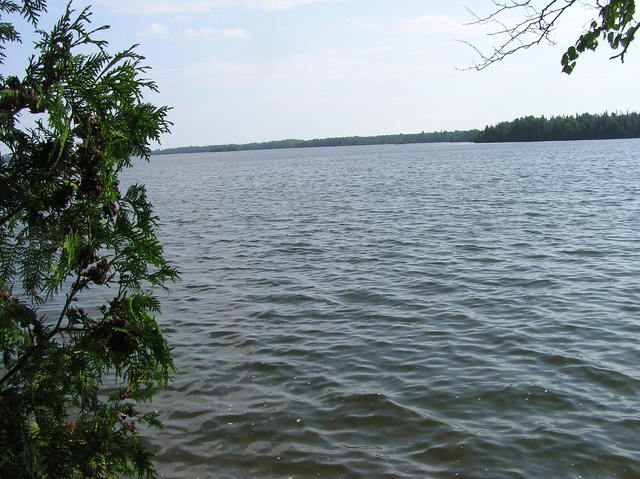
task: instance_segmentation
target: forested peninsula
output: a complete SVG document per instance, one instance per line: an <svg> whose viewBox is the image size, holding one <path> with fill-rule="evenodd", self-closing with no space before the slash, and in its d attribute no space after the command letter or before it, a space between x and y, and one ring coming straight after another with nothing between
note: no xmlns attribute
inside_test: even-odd
<svg viewBox="0 0 640 479"><path fill-rule="evenodd" d="M153 155L180 153L221 152L251 150L344 146L452 142L472 142L481 143L607 139L640 138L640 113L620 113L591 114L587 113L571 116L554 116L549 118L528 116L486 127L482 130L463 130L408 134L381 135L364 137L360 136L341 137L307 140L291 139L243 144L233 144L183 147L154 150Z"/></svg>
<svg viewBox="0 0 640 479"><path fill-rule="evenodd" d="M565 140L585 140L635 138L640 137L640 113L630 113L620 114L614 113L592 114L586 113L574 116L556 116L551 118L527 116L507 122L502 122L494 126L488 126L476 136L473 141L481 143L500 142L560 141Z"/></svg>

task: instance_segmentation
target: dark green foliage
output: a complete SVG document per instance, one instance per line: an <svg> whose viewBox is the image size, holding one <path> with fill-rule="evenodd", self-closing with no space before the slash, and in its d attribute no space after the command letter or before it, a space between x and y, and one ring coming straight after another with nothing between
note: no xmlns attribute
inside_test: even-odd
<svg viewBox="0 0 640 479"><path fill-rule="evenodd" d="M503 122L493 126L487 126L476 138L475 142L512 142L601 139L636 138L640 137L640 114L636 113L619 114L613 113L607 113L596 115L586 113L575 116L558 116L549 118L528 116L508 122Z"/></svg>
<svg viewBox="0 0 640 479"><path fill-rule="evenodd" d="M591 23L588 30L581 35L574 46L569 47L567 51L563 56L561 61L564 73L571 74L575 67L580 54L588 50L595 51L601 40L605 41L613 51L621 51L610 58L619 58L623 62L629 47L634 38L640 24L634 19L635 11L635 0L610 0L598 4L599 12L599 18Z"/></svg>
<svg viewBox="0 0 640 479"><path fill-rule="evenodd" d="M384 135L365 137L358 136L305 140L291 139L257 143L195 146L172 148L155 151L151 154L195 153L202 152L216 152L250 150L278 149L320 147L372 145L450 142L471 142L479 130L470 130L468 131L447 131L411 134Z"/></svg>
<svg viewBox="0 0 640 479"><path fill-rule="evenodd" d="M5 42L21 41L20 33L15 30L13 24L4 21L4 14L20 14L31 23L35 25L41 12L46 9L46 0L22 0L22 2L16 2L12 0L0 0L0 61L6 57L4 50L5 50Z"/></svg>
<svg viewBox="0 0 640 479"><path fill-rule="evenodd" d="M142 185L135 185L120 193L118 175L131 163L130 154L149 158L149 143L168 130L167 107L155 107L143 100L144 90L155 90L155 84L144 77L143 58L130 49L113 55L107 52L107 43L93 37L106 27L90 28L90 10L74 12L69 5L50 32L41 31L36 50L22 78L0 76L0 142L5 147L0 165L0 415L0 478L70 478L155 477L150 456L139 440L136 424L160 427L155 415L139 412L133 405L146 401L169 380L173 370L170 350L153 315L159 311L159 302L145 287L162 285L177 278L177 272L166 263L154 232L156 221ZM20 40L17 31L3 18L9 14L21 15L35 25L45 6L44 1L25 0L21 3L0 0L0 45L5 56L8 41ZM99 308L83 309L82 300L90 287L110 299Z"/></svg>

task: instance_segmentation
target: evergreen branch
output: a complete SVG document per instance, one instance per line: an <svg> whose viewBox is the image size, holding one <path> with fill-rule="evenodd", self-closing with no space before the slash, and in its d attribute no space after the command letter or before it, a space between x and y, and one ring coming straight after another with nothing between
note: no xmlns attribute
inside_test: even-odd
<svg viewBox="0 0 640 479"><path fill-rule="evenodd" d="M69 307L77 294L82 288L81 284L82 282L79 272L70 293L68 295L59 317L55 326L51 332L45 336L44 340L32 346L25 354L20 357L16 363L0 380L0 386L4 383L8 382L24 365L31 356L44 344L52 339L59 332L60 327Z"/></svg>
<svg viewBox="0 0 640 479"><path fill-rule="evenodd" d="M166 385L173 367L170 350L151 313L159 310L157 298L142 293L143 285L163 283L176 277L175 271L168 267L154 233L155 217L141 187L124 199L118 189L118 175L131 164L130 153L148 153L150 141L168 131L167 108L144 103L144 91L157 89L154 81L143 78L147 68L133 48L110 55L106 41L94 37L109 27L90 28L91 10L73 11L70 2L50 31L35 30L40 36L22 79L0 76L0 140L11 152L9 160L0 164L0 189L5 207L0 210L0 282L4 292L17 288L35 304L47 303L61 287L68 287L66 298L54 322L47 327L30 306L3 305L0 312L9 334L2 334L4 365L0 385L2 395L0 421L0 471L16 479L39 477L154 477L151 456L140 443L132 423L125 423L121 413L122 399L138 402L150 399L158 385ZM109 287L119 283L117 296L100 308L103 318L95 321L75 305L82 290L93 284ZM0 0L0 11L20 15L35 26L46 0ZM100 395L103 375L112 374L126 386L117 397ZM0 23L0 62L4 45L20 37L12 23ZM32 127L22 126L16 119L23 108L43 114ZM74 423L65 425L71 411L76 411ZM11 395L11 407L5 407L5 395ZM159 428L160 424L151 418L148 425ZM102 259L97 252L109 252Z"/></svg>
<svg viewBox="0 0 640 479"><path fill-rule="evenodd" d="M18 207L11 211L1 218L0 219L0 226L4 226L4 224L14 217L17 214L22 210Z"/></svg>

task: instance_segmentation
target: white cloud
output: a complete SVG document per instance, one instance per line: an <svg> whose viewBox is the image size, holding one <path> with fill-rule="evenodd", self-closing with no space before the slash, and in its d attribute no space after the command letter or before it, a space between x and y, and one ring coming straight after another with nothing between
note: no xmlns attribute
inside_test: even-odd
<svg viewBox="0 0 640 479"><path fill-rule="evenodd" d="M217 30L211 27L201 27L199 28L190 28L184 31L184 35L188 37L210 37L216 34Z"/></svg>
<svg viewBox="0 0 640 479"><path fill-rule="evenodd" d="M247 8L256 8L268 10L287 10L301 5L317 3L331 3L346 0L228 0L230 3L239 4Z"/></svg>
<svg viewBox="0 0 640 479"><path fill-rule="evenodd" d="M191 14L208 12L216 8L234 8L259 9L271 11L286 10L303 5L319 3L330 3L348 1L350 0L182 0L178 1L174 0L100 0L100 3L110 6L115 11L121 13L156 14L182 14L189 13Z"/></svg>
<svg viewBox="0 0 640 479"><path fill-rule="evenodd" d="M287 89L294 87L308 88L326 88L330 84L342 89L349 85L361 85L369 83L387 84L412 78L423 78L440 74L444 71L453 71L453 65L444 63L419 51L402 54L392 46L384 45L365 49L323 49L313 52L307 52L272 61L231 61L213 57L191 64L183 70L183 74L199 82L221 86L260 85L260 88L270 86Z"/></svg>
<svg viewBox="0 0 640 479"><path fill-rule="evenodd" d="M184 31L184 35L188 37L206 37L204 38L218 36L228 38L246 38L248 35L246 30L240 27L220 29L218 29L211 27L202 27L198 28L189 28Z"/></svg>
<svg viewBox="0 0 640 479"><path fill-rule="evenodd" d="M432 35L458 35L469 32L470 27L464 25L459 21L451 17L443 15L428 15L402 21L397 27L398 32L411 34Z"/></svg>
<svg viewBox="0 0 640 479"><path fill-rule="evenodd" d="M170 32L169 28L161 24L155 23L149 25L146 29L137 33L138 36L157 37L164 38L169 37L169 32Z"/></svg>
<svg viewBox="0 0 640 479"><path fill-rule="evenodd" d="M244 38L248 36L246 30L240 27L235 27L237 28L230 28L222 29L220 33L223 37L232 38Z"/></svg>
<svg viewBox="0 0 640 479"><path fill-rule="evenodd" d="M429 35L456 38L481 35L485 35L491 31L491 28L487 26L465 22L453 17L445 15L426 15L388 24L360 23L355 25L361 28L378 34Z"/></svg>
<svg viewBox="0 0 640 479"><path fill-rule="evenodd" d="M258 63L222 60L214 57L199 61L184 68L183 73L188 77L195 79L200 82L232 85L238 82L250 82L260 78L268 67L266 63Z"/></svg>

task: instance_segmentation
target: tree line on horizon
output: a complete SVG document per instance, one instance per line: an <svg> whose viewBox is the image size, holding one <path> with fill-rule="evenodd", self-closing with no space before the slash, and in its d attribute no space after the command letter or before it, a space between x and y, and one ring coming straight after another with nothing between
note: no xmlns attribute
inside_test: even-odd
<svg viewBox="0 0 640 479"><path fill-rule="evenodd" d="M474 142L478 143L544 141L635 138L640 137L640 114L635 112L622 114L606 112L602 114L577 114L573 116L563 116L541 117L527 116L485 127L484 130L462 130L407 134L381 135L364 137L360 136L338 137L307 140L291 139L243 144L233 144L181 147L156 150L151 154L195 153L274 149L344 146L454 142Z"/></svg>
<svg viewBox="0 0 640 479"><path fill-rule="evenodd" d="M487 127L477 135L474 141L479 143L504 142L555 141L636 138L640 137L640 113L626 113L622 114L606 112L602 114L592 114L586 113L573 116L555 116L551 118L527 116L510 121Z"/></svg>
<svg viewBox="0 0 640 479"><path fill-rule="evenodd" d="M342 146L380 145L393 144L429 143L444 142L470 142L479 134L479 130L467 130L457 131L424 132L413 134L401 134L370 136L366 137L358 136L327 138L307 140L291 139L243 144L234 144L199 146L192 146L171 148L154 151L153 154L192 153L274 149L300 148Z"/></svg>

